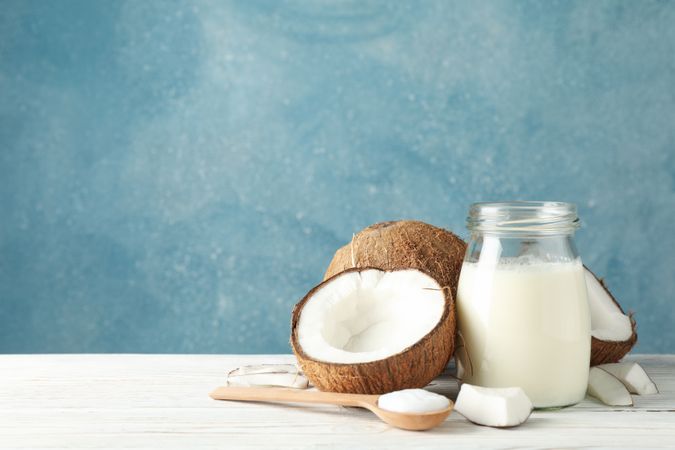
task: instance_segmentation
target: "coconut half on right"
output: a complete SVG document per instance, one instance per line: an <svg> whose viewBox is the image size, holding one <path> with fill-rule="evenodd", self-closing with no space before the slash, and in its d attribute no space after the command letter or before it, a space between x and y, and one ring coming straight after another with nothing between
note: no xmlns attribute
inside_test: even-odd
<svg viewBox="0 0 675 450"><path fill-rule="evenodd" d="M455 318L451 290L440 286L432 277L417 269L385 270L373 268L347 269L324 281L309 292L295 307L292 314L291 345L303 372L316 387L323 391L366 394L380 394L403 389L424 387L442 372L452 355L454 348Z"/></svg>
<svg viewBox="0 0 675 450"><path fill-rule="evenodd" d="M637 341L636 323L631 314L627 315L602 280L587 268L585 268L585 275L591 318L591 366L608 363L614 363L620 361L633 347Z"/></svg>

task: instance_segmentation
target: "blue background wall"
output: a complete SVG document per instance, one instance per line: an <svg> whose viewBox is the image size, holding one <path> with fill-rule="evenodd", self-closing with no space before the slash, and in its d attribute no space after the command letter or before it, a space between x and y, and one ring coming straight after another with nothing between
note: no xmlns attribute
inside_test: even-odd
<svg viewBox="0 0 675 450"><path fill-rule="evenodd" d="M585 262L606 278L625 307L637 311L641 352L675 352L675 2L547 2L399 1L375 0L194 2L142 1L0 1L0 352L287 352L290 309L320 278L334 250L365 225L382 220L414 217L464 234L464 218L470 201L503 199L553 199L577 202L584 225L577 238Z"/></svg>

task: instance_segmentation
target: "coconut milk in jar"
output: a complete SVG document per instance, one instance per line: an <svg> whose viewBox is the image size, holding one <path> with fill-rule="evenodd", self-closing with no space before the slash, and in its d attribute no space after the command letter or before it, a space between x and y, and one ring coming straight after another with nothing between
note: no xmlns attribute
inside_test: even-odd
<svg viewBox="0 0 675 450"><path fill-rule="evenodd" d="M458 326L461 337L457 351L458 375L463 382L488 387L521 387L527 394L535 407L558 407L575 404L584 398L588 380L591 342L590 319L583 265L574 245L573 237L579 222L574 204L555 202L511 202L507 203L478 203L471 206L467 223L471 236L459 281L457 298Z"/></svg>

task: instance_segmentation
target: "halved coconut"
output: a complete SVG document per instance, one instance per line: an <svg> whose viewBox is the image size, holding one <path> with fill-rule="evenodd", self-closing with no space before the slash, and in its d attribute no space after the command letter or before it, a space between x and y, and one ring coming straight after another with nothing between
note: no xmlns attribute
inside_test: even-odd
<svg viewBox="0 0 675 450"><path fill-rule="evenodd" d="M326 391L371 394L378 394L410 388L422 388L442 372L453 352L454 342L455 318L450 290L444 289L429 275L414 269L387 271L370 268L345 270L323 282L309 292L294 308L292 318L291 345L304 373L317 388Z"/></svg>
<svg viewBox="0 0 675 450"><path fill-rule="evenodd" d="M591 366L617 362L631 350L637 340L636 323L631 315L626 315L619 304L609 291L602 280L598 279L587 267L585 273L591 317L591 333L592 337L591 354Z"/></svg>
<svg viewBox="0 0 675 450"><path fill-rule="evenodd" d="M348 268L361 267L374 267L386 270L394 270L408 268L418 269L430 275L443 287L450 286L455 297L460 273L467 246L465 242L450 231L419 221L404 220L377 223L366 228L353 236L351 242L337 250L323 278L327 279Z"/></svg>

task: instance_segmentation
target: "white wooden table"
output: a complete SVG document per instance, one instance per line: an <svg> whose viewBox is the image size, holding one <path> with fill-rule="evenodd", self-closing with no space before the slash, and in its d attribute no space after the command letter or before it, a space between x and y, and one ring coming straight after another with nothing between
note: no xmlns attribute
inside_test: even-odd
<svg viewBox="0 0 675 450"><path fill-rule="evenodd" d="M181 448L186 449L209 448L334 448L339 449L404 447L409 448L591 448L675 448L675 355L643 355L630 358L642 363L661 391L659 395L635 397L635 407L610 408L589 399L577 406L553 412L535 412L526 424L514 429L495 429L473 425L454 412L440 428L425 432L410 432L390 428L369 412L355 408L262 404L213 401L206 394L223 382L227 371L240 365L294 361L292 356L212 355L0 355L0 448ZM434 383L431 389L454 398L458 384L445 374Z"/></svg>

